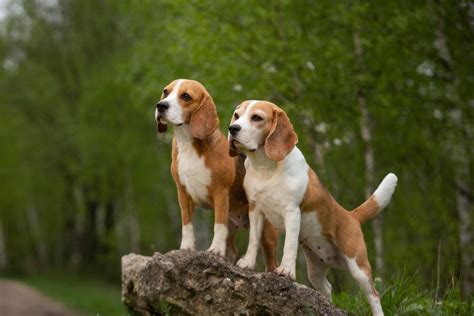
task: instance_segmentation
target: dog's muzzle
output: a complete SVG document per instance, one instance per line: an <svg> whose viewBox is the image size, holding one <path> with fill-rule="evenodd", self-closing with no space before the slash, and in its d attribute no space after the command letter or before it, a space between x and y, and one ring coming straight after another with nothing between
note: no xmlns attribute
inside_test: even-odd
<svg viewBox="0 0 474 316"><path fill-rule="evenodd" d="M157 111L156 113L157 129L159 133L163 133L167 131L167 123L163 115L165 111L169 108L169 104L166 102L161 101L156 104Z"/></svg>
<svg viewBox="0 0 474 316"><path fill-rule="evenodd" d="M159 102L158 102L156 106L159 113L163 113L167 110L169 109L169 103L165 101L161 101Z"/></svg>
<svg viewBox="0 0 474 316"><path fill-rule="evenodd" d="M231 135L231 136L235 137L241 129L241 126L237 124L234 124L229 127L229 131Z"/></svg>

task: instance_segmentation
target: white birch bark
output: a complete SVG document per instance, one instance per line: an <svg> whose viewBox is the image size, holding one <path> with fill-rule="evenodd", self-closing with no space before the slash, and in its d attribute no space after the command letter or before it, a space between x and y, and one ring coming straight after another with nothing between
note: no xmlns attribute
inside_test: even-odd
<svg viewBox="0 0 474 316"><path fill-rule="evenodd" d="M363 141L365 149L364 155L366 186L365 191L366 197L369 197L372 193L374 189L374 176L375 172L374 159L374 154L372 144L372 138L371 117L368 109L364 92L361 87L358 87L358 104L361 115L360 122L360 129L361 137ZM383 274L384 267L383 250L383 215L381 213L371 221L373 231L375 254L375 262L376 272L379 274ZM363 53L360 35L356 30L353 35L353 37L356 59L360 70L362 67L362 59Z"/></svg>
<svg viewBox="0 0 474 316"><path fill-rule="evenodd" d="M42 232L41 225L39 220L38 211L36 207L31 205L26 208L26 214L27 222L33 241L33 245L39 260L40 264L44 266L47 262L47 248L45 244Z"/></svg>
<svg viewBox="0 0 474 316"><path fill-rule="evenodd" d="M125 199L125 210L127 215L129 228L130 248L131 252L140 253L140 236L141 234L140 229L140 225L137 211L136 206L134 190L133 186L132 179L130 172L127 172L126 176Z"/></svg>

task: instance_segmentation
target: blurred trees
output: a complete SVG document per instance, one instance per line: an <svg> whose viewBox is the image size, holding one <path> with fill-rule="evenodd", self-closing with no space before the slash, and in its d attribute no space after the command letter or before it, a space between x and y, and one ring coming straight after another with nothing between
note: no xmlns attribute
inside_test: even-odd
<svg viewBox="0 0 474 316"><path fill-rule="evenodd" d="M418 271L417 279L427 288L435 285L438 246L441 242L442 281L462 277L466 295L473 292L472 199L474 96L474 5L465 1L391 2L280 1L268 3L217 1L198 1L25 0L11 1L1 26L0 121L0 179L4 185L0 191L0 265L17 272L59 268L91 270L114 276L118 273L120 256L131 251L149 253L178 248L180 223L175 190L169 172L171 134L156 138L153 118L154 106L164 85L179 76L203 81L215 99L224 131L234 106L244 99L270 99L283 107L290 115L299 135L301 149L334 196L349 209L359 204L367 194L365 187L374 187L389 170L399 175L399 187L391 205L384 213L383 229L377 237L384 250L379 259L385 261L384 276L403 270ZM201 214L202 248L206 248L211 213ZM375 232L366 224L366 240L373 257ZM371 151L373 166L368 166L367 153ZM366 127L372 133L369 139L363 134ZM335 273L332 278L345 280Z"/></svg>

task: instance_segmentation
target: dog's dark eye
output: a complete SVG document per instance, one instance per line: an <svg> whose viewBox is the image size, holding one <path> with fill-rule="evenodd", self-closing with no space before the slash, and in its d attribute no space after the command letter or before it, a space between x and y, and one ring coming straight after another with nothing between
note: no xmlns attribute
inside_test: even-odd
<svg viewBox="0 0 474 316"><path fill-rule="evenodd" d="M251 118L252 121L261 121L264 119L260 116L255 114L255 116L254 114Z"/></svg>
<svg viewBox="0 0 474 316"><path fill-rule="evenodd" d="M187 93L183 93L181 96L183 100L187 102L192 100L191 96Z"/></svg>
<svg viewBox="0 0 474 316"><path fill-rule="evenodd" d="M239 117L238 113L234 113L234 118L235 120L239 119Z"/></svg>
<svg viewBox="0 0 474 316"><path fill-rule="evenodd" d="M167 89L164 89L163 92L163 96L166 97L167 97L169 93Z"/></svg>

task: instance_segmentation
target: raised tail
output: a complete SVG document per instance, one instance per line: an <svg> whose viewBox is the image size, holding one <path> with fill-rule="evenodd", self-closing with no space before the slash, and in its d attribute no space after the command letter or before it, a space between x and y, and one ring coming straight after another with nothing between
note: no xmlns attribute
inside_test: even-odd
<svg viewBox="0 0 474 316"><path fill-rule="evenodd" d="M355 218L357 218L362 225L367 221L375 217L381 210L387 206L390 201L396 187L398 179L396 175L392 173L388 173L385 177L380 184L374 193L362 204L356 208L351 212Z"/></svg>

